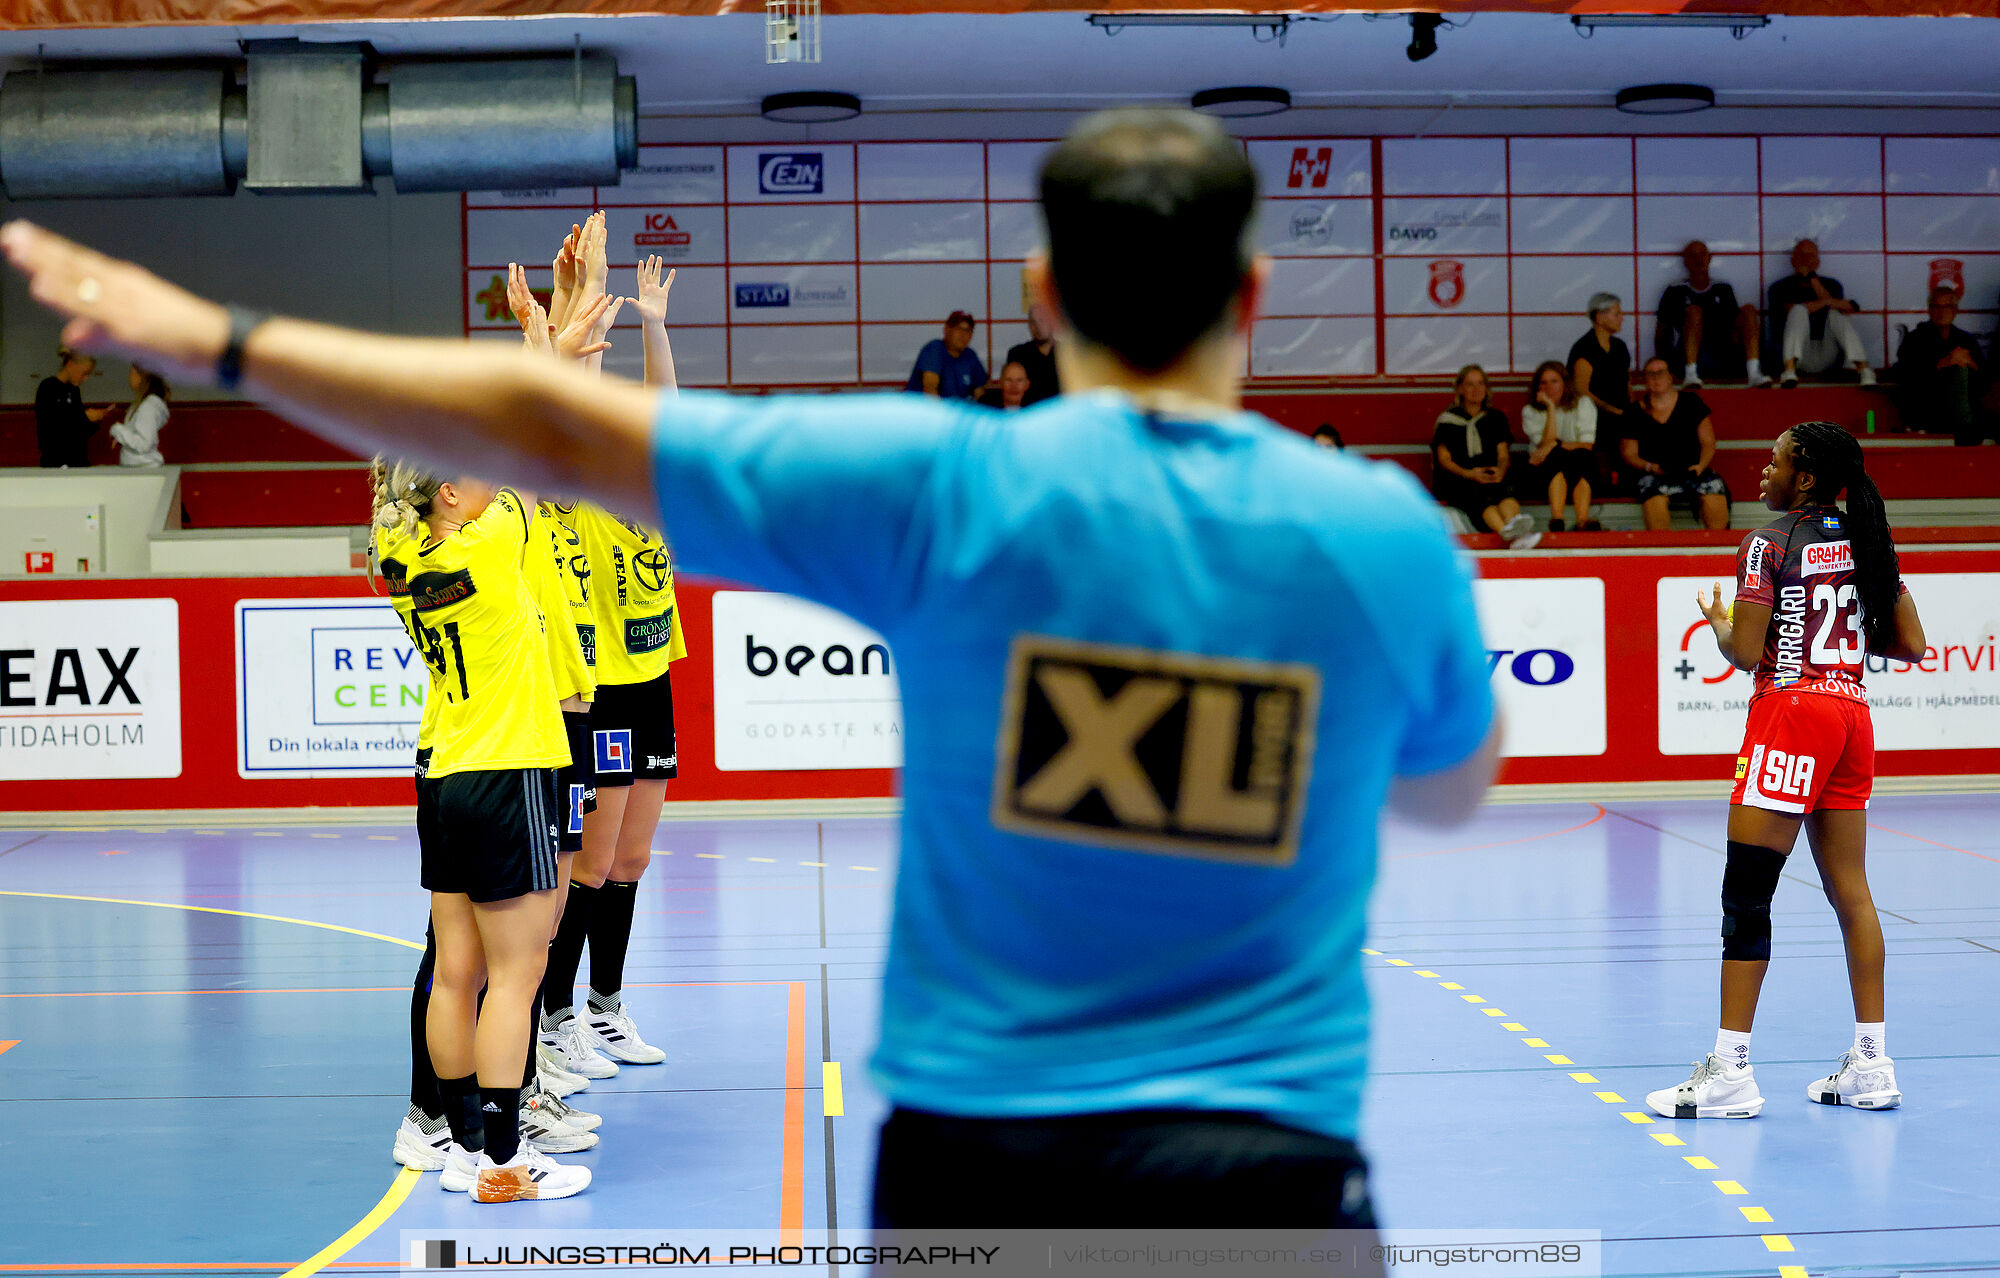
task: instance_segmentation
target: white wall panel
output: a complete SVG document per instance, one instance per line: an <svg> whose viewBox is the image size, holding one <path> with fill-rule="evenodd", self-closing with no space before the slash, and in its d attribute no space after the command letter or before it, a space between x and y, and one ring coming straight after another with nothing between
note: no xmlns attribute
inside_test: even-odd
<svg viewBox="0 0 2000 1278"><path fill-rule="evenodd" d="M1642 138L1636 141L1636 171L1638 190L1643 193L1755 193L1758 189L1758 144L1755 138Z"/></svg>
<svg viewBox="0 0 2000 1278"><path fill-rule="evenodd" d="M1503 317L1465 317L1461 318L1389 318L1385 328L1387 371L1396 374L1450 373L1469 363L1479 363L1491 370L1508 367L1508 321Z"/></svg>
<svg viewBox="0 0 2000 1278"><path fill-rule="evenodd" d="M723 328L676 328L669 326L668 335L675 366L677 385L684 387L720 387L728 384L728 331ZM605 353L604 370L636 381L642 379L644 372L644 353L637 329L627 333L622 326L613 335L614 348Z"/></svg>
<svg viewBox="0 0 2000 1278"><path fill-rule="evenodd" d="M1765 139L1761 148L1763 192L1861 193L1882 191L1882 143L1877 137L1785 137Z"/></svg>
<svg viewBox="0 0 2000 1278"><path fill-rule="evenodd" d="M1505 258L1435 259L1390 259L1384 262L1384 313L1391 315L1439 315L1474 312L1507 312L1508 308L1508 264Z"/></svg>
<svg viewBox="0 0 2000 1278"><path fill-rule="evenodd" d="M1878 250L1883 246L1882 202L1879 196L1841 197L1811 196L1765 197L1762 214L1764 247L1788 251L1800 238L1816 239L1823 253L1850 250Z"/></svg>
<svg viewBox="0 0 2000 1278"><path fill-rule="evenodd" d="M1887 202L1887 247L1892 250L1966 250L1978 248L2000 248L2000 196L1973 195L1969 196L1891 196Z"/></svg>
<svg viewBox="0 0 2000 1278"><path fill-rule="evenodd" d="M1515 258L1512 263L1513 307L1516 312L1548 312L1572 315L1579 335L1589 324L1586 308L1589 298L1600 291L1616 294L1628 312L1640 308L1634 297L1633 260L1629 256Z"/></svg>
<svg viewBox="0 0 2000 1278"><path fill-rule="evenodd" d="M1025 320L1027 305L1024 297L1023 266L1018 262L994 262L989 265L990 279L990 303L993 319Z"/></svg>
<svg viewBox="0 0 2000 1278"><path fill-rule="evenodd" d="M986 253L986 206L982 203L953 203L945 204L864 204L859 207L860 257L862 261L897 261L985 259Z"/></svg>
<svg viewBox="0 0 2000 1278"><path fill-rule="evenodd" d="M1022 142L993 142L987 144L987 199L992 200L1034 200L1038 198L1039 171L1050 149L1056 144L1052 141L1026 141Z"/></svg>
<svg viewBox="0 0 2000 1278"><path fill-rule="evenodd" d="M1504 139L1497 138L1395 138L1382 140L1383 194L1505 194L1507 181Z"/></svg>
<svg viewBox="0 0 2000 1278"><path fill-rule="evenodd" d="M1469 198L1407 199L1384 199L1384 242L1386 254L1435 256L1440 255L1504 253L1507 247L1506 200L1498 198Z"/></svg>
<svg viewBox="0 0 2000 1278"><path fill-rule="evenodd" d="M2000 194L2000 138L1905 138L1891 137L1886 140L1887 189L1892 192Z"/></svg>
<svg viewBox="0 0 2000 1278"><path fill-rule="evenodd" d="M1259 207L1256 242L1260 251L1278 256L1309 256L1373 254L1373 201L1365 199L1307 200L1264 200Z"/></svg>
<svg viewBox="0 0 2000 1278"><path fill-rule="evenodd" d="M737 327L730 332L731 372L735 383L757 385L853 383L857 378L856 329L849 324L818 327Z"/></svg>
<svg viewBox="0 0 2000 1278"><path fill-rule="evenodd" d="M974 143L919 143L863 144L857 148L857 199L868 201L982 200L985 193L984 144Z"/></svg>
<svg viewBox="0 0 2000 1278"><path fill-rule="evenodd" d="M962 309L982 318L987 308L987 267L976 262L947 264L882 264L861 266L861 317L868 321L929 321L939 326L952 311Z"/></svg>
<svg viewBox="0 0 2000 1278"><path fill-rule="evenodd" d="M616 208L606 210L607 256L613 267L635 266L643 255L659 255L668 265L693 264L720 264L727 261L725 237L726 210L719 206Z"/></svg>
<svg viewBox="0 0 2000 1278"><path fill-rule="evenodd" d="M1758 237L1759 204L1754 194L1709 196L1640 196L1637 202L1637 250L1642 253L1676 253L1694 239L1707 243L1712 253L1753 252L1761 248Z"/></svg>
<svg viewBox="0 0 2000 1278"><path fill-rule="evenodd" d="M1629 197L1587 196L1567 197L1514 198L1510 204L1513 253L1534 252L1583 253L1632 252L1634 229L1633 203Z"/></svg>
<svg viewBox="0 0 2000 1278"><path fill-rule="evenodd" d="M856 258L855 229L856 207L851 205L747 206L729 208L730 259L735 262L779 262L852 261Z"/></svg>
<svg viewBox="0 0 2000 1278"><path fill-rule="evenodd" d="M1324 376L1373 374L1375 367L1375 332L1373 319L1345 318L1260 320L1254 328L1250 360L1252 376Z"/></svg>
<svg viewBox="0 0 2000 1278"><path fill-rule="evenodd" d="M648 146L641 146L638 168L623 174L619 185L600 189L600 197L611 203L658 203L662 204L721 203L725 199L724 148L717 146Z"/></svg>
<svg viewBox="0 0 2000 1278"><path fill-rule="evenodd" d="M467 208L491 207L556 206L572 207L581 210L576 222L582 221L581 212L595 208L595 188L586 187L477 191L465 193Z"/></svg>
<svg viewBox="0 0 2000 1278"><path fill-rule="evenodd" d="M928 324L863 324L860 333L862 368L861 379L868 383L889 382L899 386L906 382L924 345L942 335L941 322ZM976 339L972 348L988 365L983 331Z"/></svg>
<svg viewBox="0 0 2000 1278"><path fill-rule="evenodd" d="M1510 144L1511 193L1516 197L1526 194L1628 193L1633 189L1633 156L1631 140L1623 137L1585 137L1581 138L1515 138Z"/></svg>
<svg viewBox="0 0 2000 1278"><path fill-rule="evenodd" d="M1347 315L1373 316L1376 306L1373 264L1371 259L1351 258L1326 260L1286 259L1275 261L1262 305L1263 314L1296 316Z"/></svg>
<svg viewBox="0 0 2000 1278"><path fill-rule="evenodd" d="M1042 248L1042 227L1038 206L1030 203L995 203L987 205L989 230L988 255L996 259L1021 259Z"/></svg>

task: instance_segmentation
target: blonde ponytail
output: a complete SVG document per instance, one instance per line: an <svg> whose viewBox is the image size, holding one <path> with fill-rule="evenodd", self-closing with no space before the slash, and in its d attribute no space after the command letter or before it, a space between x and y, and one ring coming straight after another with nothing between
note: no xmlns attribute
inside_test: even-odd
<svg viewBox="0 0 2000 1278"><path fill-rule="evenodd" d="M441 484L440 479L410 463L377 455L371 460L369 475L372 495L371 528L393 530L406 537L413 536L436 496ZM369 567L371 590L377 563L376 539L371 535L369 542Z"/></svg>

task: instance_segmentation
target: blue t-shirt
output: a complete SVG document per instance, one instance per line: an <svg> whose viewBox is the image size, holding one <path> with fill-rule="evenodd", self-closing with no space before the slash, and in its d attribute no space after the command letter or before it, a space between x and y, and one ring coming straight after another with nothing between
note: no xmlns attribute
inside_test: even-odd
<svg viewBox="0 0 2000 1278"><path fill-rule="evenodd" d="M921 349L905 387L906 391L919 392L923 390L922 373L929 372L939 375L939 397L947 399L968 399L988 381L988 374L981 360L969 347L954 358L948 352L942 339L932 339Z"/></svg>
<svg viewBox="0 0 2000 1278"><path fill-rule="evenodd" d="M1466 564L1428 498L1403 469L1323 449L1248 412L1206 419L1151 415L1112 391L1060 397L1004 418L972 407L901 396L751 399L692 393L663 400L654 443L664 522L686 567L818 600L882 632L895 652L904 703L905 765L901 854L875 1078L895 1103L961 1116L1028 1116L1158 1107L1246 1110L1329 1135L1354 1136L1365 1066L1367 1008L1359 950L1377 858L1377 820L1393 775L1437 772L1463 761L1488 732L1493 704Z"/></svg>

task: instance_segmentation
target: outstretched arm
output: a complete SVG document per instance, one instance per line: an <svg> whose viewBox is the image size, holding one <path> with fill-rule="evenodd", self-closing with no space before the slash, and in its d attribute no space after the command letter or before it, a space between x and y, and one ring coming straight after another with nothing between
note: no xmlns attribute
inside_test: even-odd
<svg viewBox="0 0 2000 1278"><path fill-rule="evenodd" d="M663 259L653 254L639 264L636 279L636 296L630 300L642 319L645 385L677 392L677 378L665 322L669 296L676 273L669 268L662 279Z"/></svg>
<svg viewBox="0 0 2000 1278"><path fill-rule="evenodd" d="M276 318L258 327L246 344L241 386L248 395L362 456L383 451L447 470L469 470L532 489L567 492L623 510L657 510L650 445L656 395L632 382L590 379L571 369L488 344L381 337L303 321ZM109 258L24 221L0 227L0 249L27 278L34 299L67 318L63 339L77 349L135 359L179 381L210 382L229 338L227 311L130 263Z"/></svg>

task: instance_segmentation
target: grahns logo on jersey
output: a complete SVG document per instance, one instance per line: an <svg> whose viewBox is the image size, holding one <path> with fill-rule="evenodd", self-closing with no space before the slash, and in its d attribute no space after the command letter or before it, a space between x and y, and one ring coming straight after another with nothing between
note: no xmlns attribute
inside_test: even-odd
<svg viewBox="0 0 2000 1278"><path fill-rule="evenodd" d="M1801 574L1807 576L1831 573L1850 572L1855 568L1851 543L1847 541L1810 544L1804 550L1801 563Z"/></svg>

